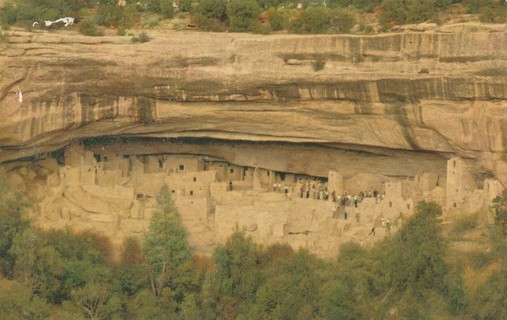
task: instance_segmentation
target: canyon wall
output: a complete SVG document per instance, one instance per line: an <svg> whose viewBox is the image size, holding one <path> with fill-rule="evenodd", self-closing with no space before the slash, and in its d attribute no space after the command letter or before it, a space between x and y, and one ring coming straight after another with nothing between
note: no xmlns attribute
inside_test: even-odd
<svg viewBox="0 0 507 320"><path fill-rule="evenodd" d="M178 32L153 33L154 40L141 44L132 44L129 37L86 37L70 32L37 32L9 31L7 41L0 44L0 161L13 160L57 149L74 140L105 136L169 138L211 138L223 141L311 143L322 154L338 151L351 152L388 161L388 168L400 167L400 175L415 174L417 169L405 167L424 156L436 160L416 165L422 171L432 171L438 162L442 171L447 158L455 155L476 160L478 172L496 176L505 185L507 181L507 166L505 162L507 120L507 36L505 24L492 27L483 25L443 26L430 32L408 32L367 36L349 35L317 35L313 36ZM309 172L305 162L291 161L290 171ZM314 170L313 174L327 175L327 171ZM232 155L224 149L221 156ZM378 173L396 174L393 170ZM24 100L19 102L19 90Z"/></svg>

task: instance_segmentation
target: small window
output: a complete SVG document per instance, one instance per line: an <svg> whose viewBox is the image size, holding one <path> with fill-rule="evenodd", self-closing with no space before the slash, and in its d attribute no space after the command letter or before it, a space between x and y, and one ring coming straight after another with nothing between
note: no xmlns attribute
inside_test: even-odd
<svg viewBox="0 0 507 320"><path fill-rule="evenodd" d="M270 171L267 171L267 176L270 176Z"/></svg>
<svg viewBox="0 0 507 320"><path fill-rule="evenodd" d="M129 159L129 155L123 155L124 160L125 159Z"/></svg>
<svg viewBox="0 0 507 320"><path fill-rule="evenodd" d="M172 190L171 193L175 193L175 190Z"/></svg>
<svg viewBox="0 0 507 320"><path fill-rule="evenodd" d="M196 177L193 177L193 182L196 182L197 178L196 180Z"/></svg>
<svg viewBox="0 0 507 320"><path fill-rule="evenodd" d="M392 207L392 202L390 200L389 205L389 207Z"/></svg>
<svg viewBox="0 0 507 320"><path fill-rule="evenodd" d="M453 161L453 166L456 167L456 161Z"/></svg>
<svg viewBox="0 0 507 320"><path fill-rule="evenodd" d="M104 161L107 161L108 160L107 156L104 156Z"/></svg>
<svg viewBox="0 0 507 320"><path fill-rule="evenodd" d="M162 160L158 160L159 165L159 168L163 169L161 168L163 168L163 164L164 164Z"/></svg>
<svg viewBox="0 0 507 320"><path fill-rule="evenodd" d="M193 196L193 191L190 191L190 196Z"/></svg>
<svg viewBox="0 0 507 320"><path fill-rule="evenodd" d="M231 168L230 171L230 173L234 173L234 169Z"/></svg>
<svg viewBox="0 0 507 320"><path fill-rule="evenodd" d="M180 172L184 171L185 170L185 166L182 164L180 164L178 168Z"/></svg>
<svg viewBox="0 0 507 320"><path fill-rule="evenodd" d="M457 207L456 203L453 203L453 207L456 208Z"/></svg>

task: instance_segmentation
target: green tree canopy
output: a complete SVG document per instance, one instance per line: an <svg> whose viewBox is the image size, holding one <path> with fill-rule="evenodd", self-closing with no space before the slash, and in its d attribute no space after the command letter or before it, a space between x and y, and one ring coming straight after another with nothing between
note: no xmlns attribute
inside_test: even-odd
<svg viewBox="0 0 507 320"><path fill-rule="evenodd" d="M10 251L13 244L14 237L22 232L28 225L28 221L22 217L22 212L24 208L28 207L27 203L23 198L21 194L13 190L9 184L3 171L0 169L0 271L4 276L8 276L11 274L15 261L15 257L11 251Z"/></svg>
<svg viewBox="0 0 507 320"><path fill-rule="evenodd" d="M146 235L143 250L145 258L150 270L150 281L152 292L158 296L162 296L163 288L173 279L180 266L191 260L191 253L187 237L187 231L183 224L180 216L171 199L168 187L164 185L157 197L158 210L154 212L150 222L150 230Z"/></svg>
<svg viewBox="0 0 507 320"><path fill-rule="evenodd" d="M227 6L227 14L229 18L229 23L231 31L242 32L249 31L253 31L257 29L259 24L258 21L258 17L261 11L259 4L254 0L231 0Z"/></svg>

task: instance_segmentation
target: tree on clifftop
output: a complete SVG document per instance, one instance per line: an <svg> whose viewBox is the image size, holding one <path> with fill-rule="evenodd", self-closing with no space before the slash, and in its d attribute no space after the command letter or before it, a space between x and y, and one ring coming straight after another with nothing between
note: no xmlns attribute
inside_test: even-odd
<svg viewBox="0 0 507 320"><path fill-rule="evenodd" d="M153 213L150 224L150 229L146 236L143 250L149 269L150 286L153 294L161 297L164 287L175 278L177 270L184 264L190 261L191 257L191 253L187 238L187 231L183 224L180 216L171 199L168 187L164 185L157 197L158 210Z"/></svg>

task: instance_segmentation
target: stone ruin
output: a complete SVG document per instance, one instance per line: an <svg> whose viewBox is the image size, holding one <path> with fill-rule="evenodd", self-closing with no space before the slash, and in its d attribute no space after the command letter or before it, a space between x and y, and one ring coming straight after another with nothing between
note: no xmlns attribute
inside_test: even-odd
<svg viewBox="0 0 507 320"><path fill-rule="evenodd" d="M190 242L197 254L210 254L216 244L223 243L234 230L243 228L256 242L266 245L274 243L287 243L295 248L303 247L323 258L335 257L340 244L351 240L367 245L379 240L400 226L402 220L414 213L414 205L423 200L435 201L448 213L458 212L462 213L485 212L494 197L503 190L502 183L493 179L484 179L480 188L463 158L453 158L447 161L447 177L427 172L403 180L363 173L347 179L338 171L329 171L328 177L314 177L302 174L273 171L265 168L238 166L221 159L203 155L179 154L128 155L111 153L98 146L87 147L80 141L66 147L60 156L48 154L33 164L19 166L9 173L11 180L29 195L34 204L31 213L36 224L44 228L63 228L68 226L77 231L91 229L108 236L118 247L128 235L142 238L148 227L152 212L156 209L156 196L164 184L168 185L173 199L190 234ZM328 193L342 196L377 191L378 197L364 197L357 206L338 207L330 195L326 201L300 195L301 186L316 183L327 188ZM375 225L375 236L367 235ZM346 211L349 219L343 218Z"/></svg>

